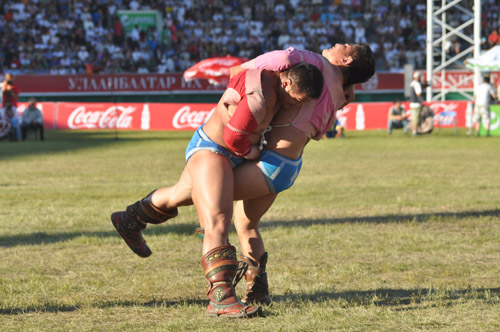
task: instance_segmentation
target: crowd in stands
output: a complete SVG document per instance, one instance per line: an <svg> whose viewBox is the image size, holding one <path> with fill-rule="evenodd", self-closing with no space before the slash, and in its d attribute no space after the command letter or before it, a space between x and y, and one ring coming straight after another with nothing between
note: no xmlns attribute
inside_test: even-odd
<svg viewBox="0 0 500 332"><path fill-rule="evenodd" d="M426 20L426 0L405 1L400 0L175 0L4 0L0 2L0 73L11 72L15 74L51 74L149 72L181 72L202 59L229 54L241 57L252 58L267 51L292 46L318 52L336 43L366 42L370 44L377 57L377 71L400 71L407 62L418 68L425 68ZM127 36L117 14L117 10L158 10L163 18L163 31L150 30L146 31L135 29ZM483 49L500 43L498 35L500 6L498 0L484 0L482 20ZM450 56L468 46L457 40L449 43ZM460 19L463 12L458 10L452 16Z"/></svg>

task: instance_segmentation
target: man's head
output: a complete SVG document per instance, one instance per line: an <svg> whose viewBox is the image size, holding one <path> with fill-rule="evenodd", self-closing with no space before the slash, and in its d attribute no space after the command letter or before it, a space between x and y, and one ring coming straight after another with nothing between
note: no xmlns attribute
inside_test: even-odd
<svg viewBox="0 0 500 332"><path fill-rule="evenodd" d="M287 103L291 104L295 104L319 98L322 92L324 81L321 71L313 65L306 63L300 63L280 74L281 86L287 94Z"/></svg>
<svg viewBox="0 0 500 332"><path fill-rule="evenodd" d="M369 45L365 43L359 43L357 44L335 44L332 48L323 50L322 55L333 65L347 68L342 70L344 75L344 86L348 86L353 84L366 82L375 74L375 57Z"/></svg>
<svg viewBox="0 0 500 332"><path fill-rule="evenodd" d="M420 72L414 72L413 75L413 80L418 81L420 80L421 76Z"/></svg>
<svg viewBox="0 0 500 332"><path fill-rule="evenodd" d="M490 83L491 79L490 81L490 77L489 73L485 74L483 77L483 81L487 83Z"/></svg>
<svg viewBox="0 0 500 332"><path fill-rule="evenodd" d="M30 98L28 102L29 107L35 108L36 106L36 100L34 98Z"/></svg>

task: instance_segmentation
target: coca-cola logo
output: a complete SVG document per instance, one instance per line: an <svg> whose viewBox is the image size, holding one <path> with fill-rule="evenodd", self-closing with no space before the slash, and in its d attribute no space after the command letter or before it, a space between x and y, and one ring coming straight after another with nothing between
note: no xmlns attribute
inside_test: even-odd
<svg viewBox="0 0 500 332"><path fill-rule="evenodd" d="M68 127L71 129L111 129L118 128L123 129L132 128L132 121L133 117L130 115L137 109L132 106L125 107L121 106L112 106L104 111L92 110L87 110L85 106L80 106L73 110L68 119Z"/></svg>
<svg viewBox="0 0 500 332"><path fill-rule="evenodd" d="M203 110L191 110L191 107L186 105L177 111L173 118L173 124L174 128L179 129L184 129L189 128L196 129L206 121L211 115L215 109L215 106L211 111Z"/></svg>

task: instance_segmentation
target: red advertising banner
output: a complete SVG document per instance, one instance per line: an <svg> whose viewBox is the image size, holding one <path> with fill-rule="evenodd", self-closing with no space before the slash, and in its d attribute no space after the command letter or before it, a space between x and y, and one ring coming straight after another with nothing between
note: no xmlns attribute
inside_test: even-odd
<svg viewBox="0 0 500 332"><path fill-rule="evenodd" d="M340 123L348 130L387 129L388 114L389 110L393 103L385 102L380 103L352 103L337 112L337 117ZM457 127L465 127L470 124L472 113L472 104L466 101L447 101L443 102L439 102L425 103L434 111L434 124L437 128L439 124L438 121L441 120L441 127L450 127L455 125L454 121L456 118ZM409 109L409 103L402 103L407 111L408 118L412 118Z"/></svg>
<svg viewBox="0 0 500 332"><path fill-rule="evenodd" d="M225 87L210 85L207 80L194 80L187 82L182 78L182 74L117 74L115 75L22 75L16 76L16 83L21 88L21 94L47 94L47 93L71 95L125 93L135 92L148 93L170 93L182 91L182 92L211 91L218 92L222 91Z"/></svg>
<svg viewBox="0 0 500 332"><path fill-rule="evenodd" d="M55 103L36 103L43 112L46 129L67 129L74 130L97 129L142 130L194 130L206 121L216 107L216 103L115 103L75 103L63 102ZM388 102L378 102L376 103L353 103L338 111L337 117L346 130L360 130L387 129L387 115L392 103ZM456 121L458 127L469 127L471 119L472 103L465 101L446 101L428 103L435 114L434 119L437 128L439 119L442 127L454 126ZM19 107L20 113L25 109L26 103L20 103ZM410 115L408 103L403 103L408 115Z"/></svg>
<svg viewBox="0 0 500 332"><path fill-rule="evenodd" d="M168 74L127 74L105 75L22 75L16 76L16 82L21 88L21 94L49 94L74 95L125 94L136 92L145 94L206 92L211 93L222 93L225 87L224 85L214 86L204 79L194 79L186 82L183 78L181 73L172 73ZM357 92L400 92L404 90L404 73L397 73L381 72L375 74L369 81L355 86ZM473 89L473 71L449 71L445 73L445 81L459 89ZM433 80L433 89L441 89L443 83L441 75L434 75ZM500 85L500 72L491 72L492 81L496 85Z"/></svg>
<svg viewBox="0 0 500 332"><path fill-rule="evenodd" d="M455 87L459 89L473 90L474 86L474 75L473 71L448 71L443 73L445 75L437 74L433 75L433 80L432 85L433 89L438 90L444 88L448 88ZM491 81L495 86L500 85L500 72L491 72ZM426 76L424 71L423 76L426 81Z"/></svg>
<svg viewBox="0 0 500 332"><path fill-rule="evenodd" d="M114 129L141 130L194 130L204 123L217 104L191 104L169 103L119 103L115 104L111 103L58 103L57 112L57 116L55 120L57 129Z"/></svg>
<svg viewBox="0 0 500 332"><path fill-rule="evenodd" d="M400 91L404 90L404 74L400 73L376 73L367 82L360 84L356 84L355 87L356 92L365 92L369 91L386 92L393 92Z"/></svg>

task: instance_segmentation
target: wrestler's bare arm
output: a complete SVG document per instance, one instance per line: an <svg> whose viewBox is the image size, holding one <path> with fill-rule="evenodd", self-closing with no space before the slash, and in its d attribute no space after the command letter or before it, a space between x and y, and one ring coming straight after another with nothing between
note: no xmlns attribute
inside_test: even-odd
<svg viewBox="0 0 500 332"><path fill-rule="evenodd" d="M243 70L240 65L236 65L236 66L231 67L229 71L230 71L230 79L237 75L237 74Z"/></svg>

